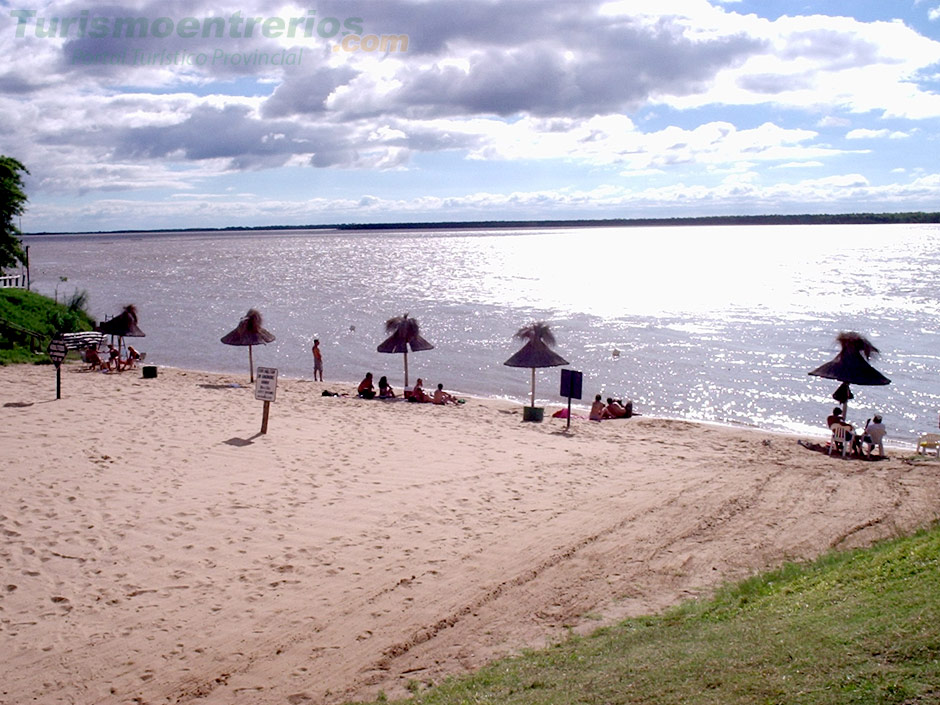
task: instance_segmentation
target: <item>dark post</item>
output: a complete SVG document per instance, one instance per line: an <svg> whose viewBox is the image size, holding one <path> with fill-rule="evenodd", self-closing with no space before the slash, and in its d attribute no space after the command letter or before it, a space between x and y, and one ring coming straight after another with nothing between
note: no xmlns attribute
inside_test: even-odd
<svg viewBox="0 0 940 705"><path fill-rule="evenodd" d="M56 336L50 343L47 352L55 366L56 370L56 399L61 399L61 362L65 359L67 352L66 342L62 339Z"/></svg>
<svg viewBox="0 0 940 705"><path fill-rule="evenodd" d="M568 398L568 416L566 430L570 429L571 413L571 398L582 399L582 382L583 376L583 372L565 369L561 369L561 384L560 395Z"/></svg>
<svg viewBox="0 0 940 705"><path fill-rule="evenodd" d="M268 401L264 401L263 412L263 416L261 430L261 434L266 434L267 432L268 420L269 416L270 402Z"/></svg>

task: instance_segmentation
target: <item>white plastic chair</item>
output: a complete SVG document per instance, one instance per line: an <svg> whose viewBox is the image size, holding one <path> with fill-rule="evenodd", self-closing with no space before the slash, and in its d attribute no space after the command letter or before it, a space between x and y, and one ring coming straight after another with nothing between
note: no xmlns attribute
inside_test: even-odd
<svg viewBox="0 0 940 705"><path fill-rule="evenodd" d="M837 443L841 445L843 458L847 458L847 452L850 441L849 439L851 432L848 427L838 424L833 424L832 429L832 436L830 442L828 454L831 456L833 449Z"/></svg>
<svg viewBox="0 0 940 705"><path fill-rule="evenodd" d="M923 452L924 455L928 455L928 449L935 449L938 458L940 458L940 434L925 434L918 439L917 450L918 455Z"/></svg>

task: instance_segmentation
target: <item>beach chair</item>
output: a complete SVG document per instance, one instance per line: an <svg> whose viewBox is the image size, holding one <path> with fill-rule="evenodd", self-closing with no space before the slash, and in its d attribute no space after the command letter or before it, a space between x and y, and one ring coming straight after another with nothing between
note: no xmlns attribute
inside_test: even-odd
<svg viewBox="0 0 940 705"><path fill-rule="evenodd" d="M940 457L940 434L925 434L918 439L917 450L918 455L923 452L924 455L928 455L928 449L934 449L939 459Z"/></svg>
<svg viewBox="0 0 940 705"><path fill-rule="evenodd" d="M830 441L828 454L831 456L834 447L838 445L841 446L842 453L842 457L846 459L849 444L850 442L848 438L851 432L849 431L848 427L837 424L833 424L832 431L832 436Z"/></svg>

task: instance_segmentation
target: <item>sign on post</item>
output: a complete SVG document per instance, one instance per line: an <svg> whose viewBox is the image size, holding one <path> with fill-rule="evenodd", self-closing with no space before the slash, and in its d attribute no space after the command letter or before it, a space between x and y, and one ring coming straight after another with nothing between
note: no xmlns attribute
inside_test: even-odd
<svg viewBox="0 0 940 705"><path fill-rule="evenodd" d="M55 366L56 370L56 399L61 399L61 364L65 358L67 353L67 346L66 341L60 338L54 338L50 343L47 352Z"/></svg>
<svg viewBox="0 0 940 705"><path fill-rule="evenodd" d="M566 428L570 428L571 418L571 398L582 399L582 384L583 372L566 369L561 369L561 382L560 395L568 398L568 411Z"/></svg>
<svg viewBox="0 0 940 705"><path fill-rule="evenodd" d="M561 385L560 396L577 399L582 399L582 384L583 372L566 369L561 369Z"/></svg>
<svg viewBox="0 0 940 705"><path fill-rule="evenodd" d="M255 399L264 401L263 417L262 422L261 433L266 435L268 422L270 405L276 398L276 393L278 372L277 368L257 367L255 391Z"/></svg>

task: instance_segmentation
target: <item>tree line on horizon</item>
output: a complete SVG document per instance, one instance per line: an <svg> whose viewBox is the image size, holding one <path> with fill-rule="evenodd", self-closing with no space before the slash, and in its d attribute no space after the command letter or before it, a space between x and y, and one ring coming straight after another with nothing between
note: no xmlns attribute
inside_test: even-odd
<svg viewBox="0 0 940 705"><path fill-rule="evenodd" d="M726 215L656 218L556 219L361 223L209 227L113 230L107 231L84 231L80 234L227 232L275 230L355 230L438 229L454 228L467 229L496 229L554 227L636 227L726 225L812 225L835 224L921 224L940 223L940 212L917 212L879 213ZM25 166L14 158L0 154L0 271L23 261L25 256L20 239L23 234L13 220L24 213L27 200L21 176L29 173ZM40 231L29 235L74 234L80 233Z"/></svg>
<svg viewBox="0 0 940 705"><path fill-rule="evenodd" d="M41 231L26 234L29 235L147 233L246 232L255 231L340 230L431 230L452 228L467 229L501 229L563 227L655 227L659 226L746 225L913 224L940 224L940 212L915 212L889 213L795 214L734 215L651 218L514 220L405 222L243 226L137 229L70 232Z"/></svg>

